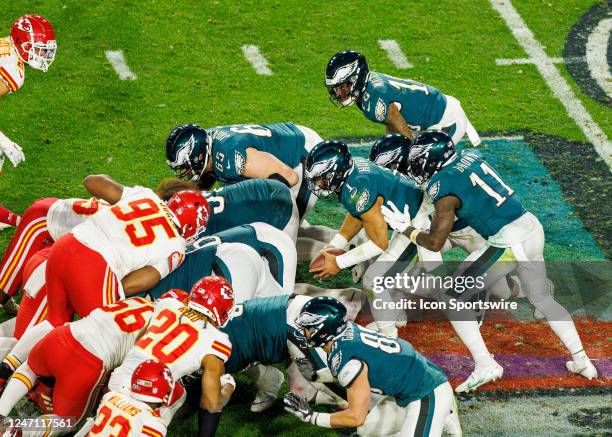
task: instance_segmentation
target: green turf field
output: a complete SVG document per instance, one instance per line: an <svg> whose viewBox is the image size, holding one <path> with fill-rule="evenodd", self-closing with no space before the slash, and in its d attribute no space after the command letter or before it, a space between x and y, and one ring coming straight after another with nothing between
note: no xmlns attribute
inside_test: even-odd
<svg viewBox="0 0 612 437"><path fill-rule="evenodd" d="M347 48L363 51L372 69L425 82L460 100L475 129L490 136L521 134L523 139L487 141L485 151L544 223L547 234L547 260L609 259L612 251L608 238L612 230L612 211L609 200L610 176L583 134L532 64L498 66L495 59L528 57L488 0L448 1L329 1L325 2L277 1L113 0L15 0L1 5L0 36L7 34L13 19L29 11L45 15L55 26L58 43L57 59L47 74L27 68L24 88L0 101L0 129L24 148L27 161L15 170L7 163L0 181L0 203L20 213L37 197L85 197L82 178L92 173L107 173L125 184L153 186L168 175L162 146L168 132L179 123L194 122L206 127L227 124L291 121L313 128L325 138L371 138L384 133L383 126L369 122L355 107L340 110L330 103L323 85L325 64L333 53ZM598 2L591 0L514 0L514 5L550 57L563 57L567 36L575 22ZM268 435L328 435L326 431L298 423L277 409L259 416L247 412L253 394L243 384L223 419L219 435L259 436ZM556 65L595 122L609 138L612 134L611 106L593 100L582 91L563 64ZM105 50L123 50L129 67L139 77L134 81L120 81L105 57ZM268 60L273 75L257 75L240 50L243 44L256 44ZM377 43L379 39L396 39L414 69L398 70ZM309 222L339 224L343 213L332 201L319 203ZM486 422L477 410L466 408L465 417L478 416L478 421L464 421L465 430L486 435ZM194 430L192 422L174 423L172 436L186 435ZM0 232L0 248L4 249L13 232ZM504 435L505 422L495 421L495 432ZM311 280L303 265L297 279ZM582 171L580 156L588 162Z"/></svg>

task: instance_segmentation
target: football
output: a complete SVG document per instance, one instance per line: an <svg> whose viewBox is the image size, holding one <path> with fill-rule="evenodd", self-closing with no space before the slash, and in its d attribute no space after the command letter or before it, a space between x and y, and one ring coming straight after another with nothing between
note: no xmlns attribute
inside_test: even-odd
<svg viewBox="0 0 612 437"><path fill-rule="evenodd" d="M310 270L315 270L319 269L323 266L324 262L324 257L322 253L321 253L311 260L311 261L309 265ZM335 248L331 248L325 249L325 252L331 253L333 255L338 256L343 254L347 252L343 249Z"/></svg>

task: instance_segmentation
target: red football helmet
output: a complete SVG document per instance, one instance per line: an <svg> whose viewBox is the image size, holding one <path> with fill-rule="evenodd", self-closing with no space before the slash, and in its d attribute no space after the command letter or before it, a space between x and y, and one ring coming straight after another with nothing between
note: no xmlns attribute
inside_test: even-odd
<svg viewBox="0 0 612 437"><path fill-rule="evenodd" d="M164 363L154 360L147 360L140 364L134 371L131 378L131 398L145 402L168 404L175 384L170 370Z"/></svg>
<svg viewBox="0 0 612 437"><path fill-rule="evenodd" d="M234 306L234 302L233 289L230 283L224 278L215 276L208 276L201 279L193 285L188 303L188 307L207 316L219 327L223 327L229 318Z"/></svg>
<svg viewBox="0 0 612 437"><path fill-rule="evenodd" d="M199 192L187 190L183 190L176 193L168 200L167 205L174 215L175 221L179 229L181 236L186 239L193 237L198 233L205 230L209 219L210 211L208 202Z"/></svg>
<svg viewBox="0 0 612 437"><path fill-rule="evenodd" d="M10 32L10 39L20 58L24 62L28 64L33 68L46 72L55 58L57 47L53 27L47 19L39 15L31 14L19 17L14 23Z"/></svg>

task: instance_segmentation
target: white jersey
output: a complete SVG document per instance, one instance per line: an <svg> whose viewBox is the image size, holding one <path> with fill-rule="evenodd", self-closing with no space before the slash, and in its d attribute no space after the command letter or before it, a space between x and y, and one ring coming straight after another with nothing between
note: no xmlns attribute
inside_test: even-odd
<svg viewBox="0 0 612 437"><path fill-rule="evenodd" d="M16 52L12 46L8 37L0 38L0 81L4 82L8 88L10 93L14 93L23 85L25 77L25 65L19 58Z"/></svg>
<svg viewBox="0 0 612 437"><path fill-rule="evenodd" d="M70 329L73 336L83 347L103 361L106 368L111 370L120 365L137 340L144 332L154 312L154 304L144 298L134 297L111 304L94 310L86 317L77 321L70 323Z"/></svg>
<svg viewBox="0 0 612 437"><path fill-rule="evenodd" d="M84 245L101 254L120 281L131 272L146 266L153 266L163 278L181 264L185 250L185 241L178 233L165 204L152 190L142 187L124 187L121 199L112 208L103 208L84 222L74 228L71 232Z"/></svg>
<svg viewBox="0 0 612 437"><path fill-rule="evenodd" d="M107 202L93 197L89 199L80 199L76 198L64 199L59 199L52 204L47 214L47 227L50 235L55 242L62 236L70 232L73 228L82 223L100 209L111 207Z"/></svg>
<svg viewBox="0 0 612 437"><path fill-rule="evenodd" d="M148 404L134 399L124 394L111 391L104 395L101 402L96 415L95 422L88 435L89 436L105 437L122 436L162 437L166 435L166 427L157 410L153 410Z"/></svg>
<svg viewBox="0 0 612 437"><path fill-rule="evenodd" d="M113 372L109 385L111 390L120 391L124 393L128 392L131 375L138 365L147 360L153 359L164 362L169 368L175 381L201 368L201 362L206 355L213 355L226 362L231 353L231 343L228 336L209 323L205 323L198 313L194 314L185 304L174 298L159 299L155 304L155 312L144 335L137 341L135 347L129 352L122 365Z"/></svg>

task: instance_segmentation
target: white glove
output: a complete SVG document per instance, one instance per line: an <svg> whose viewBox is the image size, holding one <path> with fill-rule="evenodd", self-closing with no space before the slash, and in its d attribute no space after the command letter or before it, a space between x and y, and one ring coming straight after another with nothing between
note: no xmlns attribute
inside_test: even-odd
<svg viewBox="0 0 612 437"><path fill-rule="evenodd" d="M25 160L25 156L21 147L17 144L13 142L7 137L2 133L0 131L0 152L7 156L13 165L15 167Z"/></svg>
<svg viewBox="0 0 612 437"><path fill-rule="evenodd" d="M388 209L385 205L381 206L381 211L383 215L385 220L391 228L401 233L402 233L411 225L411 221L408 204L404 206L404 212L402 213L391 200L386 203L391 207Z"/></svg>
<svg viewBox="0 0 612 437"><path fill-rule="evenodd" d="M315 424L315 420L316 416L305 397L290 392L286 394L283 400L284 406L285 411L289 412L293 414L299 419L304 422Z"/></svg>
<svg viewBox="0 0 612 437"><path fill-rule="evenodd" d="M223 386L226 384L230 384L235 390L236 384L236 383L234 379L231 374L225 374L221 376L220 379L221 386Z"/></svg>

